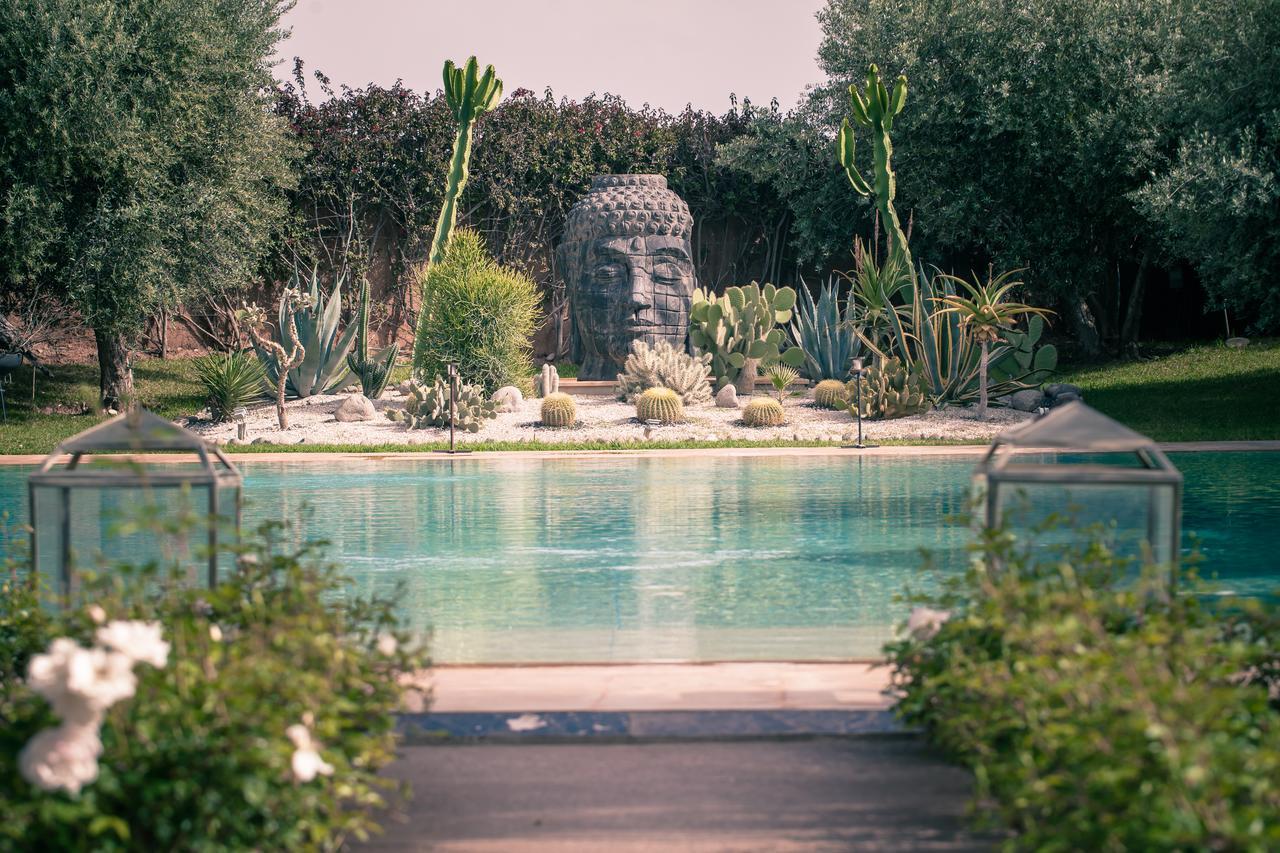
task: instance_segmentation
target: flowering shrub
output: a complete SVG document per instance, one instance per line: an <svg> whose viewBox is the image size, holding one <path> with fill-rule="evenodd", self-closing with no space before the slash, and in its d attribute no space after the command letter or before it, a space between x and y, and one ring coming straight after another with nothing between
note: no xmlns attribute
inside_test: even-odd
<svg viewBox="0 0 1280 853"><path fill-rule="evenodd" d="M975 771L979 801L1015 832L1010 848L1067 850L1280 849L1280 716L1277 712L1280 626L1273 602L1207 603L1193 574L1184 571L1171 595L1167 571L1143 570L1113 554L1100 534L1085 536L1082 543L1057 547L1020 543L1006 533L992 531L978 541L967 573L944 581L939 594L909 596L918 606L909 630L887 649L893 664L893 683L902 693L898 714Z"/></svg>
<svg viewBox="0 0 1280 853"><path fill-rule="evenodd" d="M393 712L403 697L398 675L425 667L425 654L397 632L389 599L357 599L315 543L292 552L279 545L279 528L268 525L237 553L239 567L215 590L183 590L157 566L113 567L110 575L85 580L82 606L58 612L34 607L29 585L9 580L0 600L0 815L0 849L114 850L333 849L376 828L373 817L391 783L375 775L394 756Z"/></svg>

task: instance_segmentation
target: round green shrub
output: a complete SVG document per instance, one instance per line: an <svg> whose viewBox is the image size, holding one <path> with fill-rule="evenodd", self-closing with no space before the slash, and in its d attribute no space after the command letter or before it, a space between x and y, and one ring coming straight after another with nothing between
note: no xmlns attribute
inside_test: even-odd
<svg viewBox="0 0 1280 853"><path fill-rule="evenodd" d="M464 381L481 387L487 395L506 385L527 386L532 369L531 339L539 320L540 295L534 282L525 275L497 264L489 255L478 232L462 228L453 234L444 259L430 268L422 285L422 307L415 342L413 365L415 374L427 381L437 375L447 375L447 365L455 362Z"/></svg>
<svg viewBox="0 0 1280 853"><path fill-rule="evenodd" d="M782 425L785 421L784 409L779 401L766 397L758 397L751 399L742 411L742 419L747 426L756 427L770 427Z"/></svg>
<svg viewBox="0 0 1280 853"><path fill-rule="evenodd" d="M813 396L815 403L822 408L837 410L842 410L848 408L848 398L845 384L836 379L824 379L815 386Z"/></svg>
<svg viewBox="0 0 1280 853"><path fill-rule="evenodd" d="M567 427L576 424L576 405L572 397L565 393L555 392L544 398L541 407L541 420L544 425L552 427Z"/></svg>
<svg viewBox="0 0 1280 853"><path fill-rule="evenodd" d="M644 391L637 400L636 405L637 418L643 421L655 420L665 424L677 423L684 420L683 404L680 395L672 389L661 387L654 387Z"/></svg>

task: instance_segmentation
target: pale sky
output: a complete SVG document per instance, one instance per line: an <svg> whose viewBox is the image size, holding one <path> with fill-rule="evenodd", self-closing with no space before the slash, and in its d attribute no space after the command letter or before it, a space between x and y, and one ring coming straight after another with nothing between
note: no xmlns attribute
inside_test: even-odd
<svg viewBox="0 0 1280 853"><path fill-rule="evenodd" d="M775 96L785 110L795 105L806 85L820 81L816 58L821 33L815 17L824 0L452 0L301 0L284 19L293 34L279 48L278 78L290 76L295 55L304 59L309 73L319 68L338 86L391 85L398 77L416 92L440 89L444 59L460 62L474 53L482 65L494 64L508 94L521 86L540 94L549 85L556 95L579 99L592 92L620 94L634 108L646 102L676 113L687 103L719 113L727 109L731 91L764 106ZM308 85L313 98L322 97L313 84Z"/></svg>

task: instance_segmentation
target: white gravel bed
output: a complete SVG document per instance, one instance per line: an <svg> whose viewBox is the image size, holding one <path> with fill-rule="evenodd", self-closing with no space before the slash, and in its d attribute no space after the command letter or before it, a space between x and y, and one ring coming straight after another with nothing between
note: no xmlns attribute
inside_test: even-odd
<svg viewBox="0 0 1280 853"><path fill-rule="evenodd" d="M634 406L603 396L575 396L579 422L574 428L550 428L539 425L540 398L526 399L516 411L499 414L477 433L457 432L459 443L508 441L533 443L656 441L776 440L825 441L851 440L857 427L848 412L819 409L804 397L788 397L784 402L788 423L775 428L754 428L743 425L739 409L716 408L714 404L685 407L686 423L652 427L636 421ZM386 418L385 411L403 408L405 398L389 393L374 403L379 415L372 421L340 423L332 415L346 395L325 395L287 402L289 430L279 431L273 403L253 407L246 416L248 442L280 444L360 444L367 445L432 443L447 439L448 429L411 430ZM890 439L984 441L1031 415L1007 409L989 409L986 420L978 421L972 408L950 408L911 417L886 421L864 421L864 439L870 441ZM191 430L221 444L236 445L236 424L190 423Z"/></svg>

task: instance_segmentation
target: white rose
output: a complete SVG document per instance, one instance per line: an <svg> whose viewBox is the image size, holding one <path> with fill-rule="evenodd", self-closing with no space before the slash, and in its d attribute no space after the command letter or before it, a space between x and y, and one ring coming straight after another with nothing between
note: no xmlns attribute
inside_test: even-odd
<svg viewBox="0 0 1280 853"><path fill-rule="evenodd" d="M292 775L297 782L309 782L319 775L330 776L335 769L321 757L307 727L299 724L293 724L286 730L286 734L295 747L291 760Z"/></svg>
<svg viewBox="0 0 1280 853"><path fill-rule="evenodd" d="M85 649L67 637L53 640L46 654L33 656L28 665L27 680L32 689L45 698L64 721L82 725L96 724L105 710L118 701L133 695L136 688L136 679L132 671L132 662L127 656L99 648Z"/></svg>
<svg viewBox="0 0 1280 853"><path fill-rule="evenodd" d="M129 657L132 661L147 663L157 668L166 666L170 645L162 639L162 625L158 622L150 622L117 620L98 629L95 636L99 643Z"/></svg>
<svg viewBox="0 0 1280 853"><path fill-rule="evenodd" d="M912 637L921 641L928 641L934 637L951 615L951 611L937 610L925 607L917 607L912 610L907 623L907 630Z"/></svg>
<svg viewBox="0 0 1280 853"><path fill-rule="evenodd" d="M209 631L210 639L215 643L223 641L223 633L217 624L210 624Z"/></svg>
<svg viewBox="0 0 1280 853"><path fill-rule="evenodd" d="M103 749L95 725L84 726L65 724L41 732L25 745L19 756L19 766L22 776L30 783L45 790L64 790L73 795L78 794L82 787L96 780L99 770L97 760Z"/></svg>
<svg viewBox="0 0 1280 853"><path fill-rule="evenodd" d="M381 654L388 657L394 655L398 648L398 643L396 639L393 635L384 633L378 637L376 645L377 651Z"/></svg>

